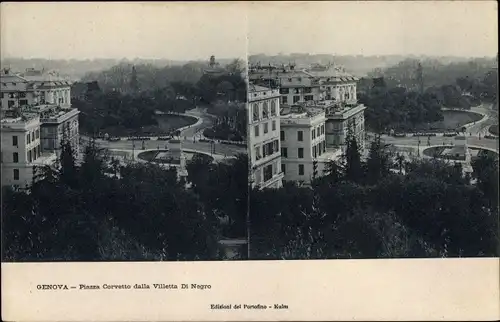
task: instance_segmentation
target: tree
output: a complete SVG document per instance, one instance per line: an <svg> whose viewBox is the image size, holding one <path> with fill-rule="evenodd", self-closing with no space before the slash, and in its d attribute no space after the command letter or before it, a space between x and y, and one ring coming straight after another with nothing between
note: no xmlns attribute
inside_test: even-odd
<svg viewBox="0 0 500 322"><path fill-rule="evenodd" d="M135 66L132 66L132 69L130 81L130 87L134 93L138 92L139 89L139 85L137 77L137 72Z"/></svg>
<svg viewBox="0 0 500 322"><path fill-rule="evenodd" d="M389 173L390 163L390 157L385 145L381 141L380 135L376 135L375 140L371 142L370 147L368 158L366 163L366 167L367 183L372 184L377 183L381 178L385 176Z"/></svg>
<svg viewBox="0 0 500 322"><path fill-rule="evenodd" d="M73 188L78 185L78 170L76 166L75 154L70 142L66 140L61 142L61 153L59 159L60 167L60 171L61 181L68 186Z"/></svg>
<svg viewBox="0 0 500 322"><path fill-rule="evenodd" d="M396 157L396 160L397 164L400 174L404 173L403 172L404 165L405 163L405 159L404 155L398 153Z"/></svg>
<svg viewBox="0 0 500 322"><path fill-rule="evenodd" d="M345 178L350 181L358 183L362 181L364 177L364 173L361 161L361 157L357 141L350 131L346 139L346 147L345 152L342 157L343 159L343 165L345 173Z"/></svg>

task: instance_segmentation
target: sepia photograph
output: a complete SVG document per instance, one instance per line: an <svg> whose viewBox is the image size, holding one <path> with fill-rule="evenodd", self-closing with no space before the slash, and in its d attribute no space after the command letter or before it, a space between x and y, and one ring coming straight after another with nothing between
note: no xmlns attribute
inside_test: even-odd
<svg viewBox="0 0 500 322"><path fill-rule="evenodd" d="M198 3L107 3L97 6L85 3L8 3L2 5L1 120L2 150L2 260L8 262L54 261L149 261L487 257L498 256L498 132L496 7L493 2L447 2L448 15L432 10L432 2L404 2L243 3L202 5ZM375 16L369 24L354 18L362 6ZM137 12L124 25L120 17L132 9ZM338 28L322 27L333 20ZM69 15L56 14L63 7Z"/></svg>
<svg viewBox="0 0 500 322"><path fill-rule="evenodd" d="M4 2L0 5L1 165L1 249L3 306L10 308L2 318L11 321L53 320L136 321L175 320L434 320L498 318L498 277L500 246L498 171L498 7L495 1L274 1L194 2Z"/></svg>

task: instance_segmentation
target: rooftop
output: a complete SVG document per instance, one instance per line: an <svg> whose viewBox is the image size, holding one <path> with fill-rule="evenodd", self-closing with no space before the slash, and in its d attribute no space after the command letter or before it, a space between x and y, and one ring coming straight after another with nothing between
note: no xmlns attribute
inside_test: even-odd
<svg viewBox="0 0 500 322"><path fill-rule="evenodd" d="M13 83L40 83L42 84L37 84L38 87L43 86L49 87L54 86L63 86L71 85L71 81L53 72L46 72L32 69L28 69L23 73L17 73L9 71L8 73L3 72L0 76L0 79L3 87Z"/></svg>
<svg viewBox="0 0 500 322"><path fill-rule="evenodd" d="M280 112L280 116L283 118L288 118L292 119L297 118L310 118L318 115L325 112L324 111L323 109L315 108L307 108L307 109L301 106L292 106L290 107L285 107L281 108Z"/></svg>
<svg viewBox="0 0 500 322"><path fill-rule="evenodd" d="M25 123L26 123L39 118L39 115L36 113L30 113L7 110L2 113L1 124L4 125L10 125L8 124L17 125Z"/></svg>
<svg viewBox="0 0 500 322"><path fill-rule="evenodd" d="M251 84L249 84L249 92L259 92L272 90L272 89L265 87L257 85Z"/></svg>

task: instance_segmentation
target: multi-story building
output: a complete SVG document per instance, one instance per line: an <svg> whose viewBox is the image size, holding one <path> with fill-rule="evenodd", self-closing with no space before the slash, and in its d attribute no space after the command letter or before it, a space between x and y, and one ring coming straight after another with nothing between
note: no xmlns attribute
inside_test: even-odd
<svg viewBox="0 0 500 322"><path fill-rule="evenodd" d="M249 77L252 82L264 86L268 86L272 88L279 88L281 96L281 105L290 105L299 104L308 101L320 100L322 97L320 90L320 84L316 78L305 70L298 69L293 65L279 67L271 66L254 66L250 68L250 73Z"/></svg>
<svg viewBox="0 0 500 322"><path fill-rule="evenodd" d="M321 65L315 65L308 69L307 70L308 74L315 78L320 85L320 91L324 100L332 100L338 103L345 103L352 104L357 101L356 92L356 87L358 79L342 70L340 67L336 67L329 65L325 66Z"/></svg>
<svg viewBox="0 0 500 322"><path fill-rule="evenodd" d="M79 112L77 108L65 108L55 105L38 105L31 108L28 110L39 113L41 125L41 142L42 150L54 152L59 155L61 148L61 143L65 142L69 142L76 154L78 153L79 143L79 120L78 122Z"/></svg>
<svg viewBox="0 0 500 322"><path fill-rule="evenodd" d="M2 185L15 186L19 188L23 188L32 183L34 172L34 168L38 166L51 165L56 161L56 155L53 153L43 153L40 140L41 135L40 130L40 116L36 113L21 113L17 111L5 111L1 121L1 130L2 144L1 157L2 179Z"/></svg>
<svg viewBox="0 0 500 322"><path fill-rule="evenodd" d="M51 104L63 107L71 107L70 86L70 82L54 74L46 73L32 69L28 69L24 74L15 74L4 68L0 76L1 90L1 105L2 109L9 109L26 106L41 104Z"/></svg>
<svg viewBox="0 0 500 322"><path fill-rule="evenodd" d="M19 75L11 74L8 70L4 70L0 76L1 110L12 109L28 105L37 104L39 94L34 83L30 83L25 79Z"/></svg>
<svg viewBox="0 0 500 322"><path fill-rule="evenodd" d="M356 138L359 148L363 151L365 147L365 137L364 114L364 110L367 108L362 104L354 103L350 104L344 103L339 104L331 100L324 100L324 101L305 103L306 108L320 108L324 110L326 118L325 126L326 148L341 148L344 152L346 139L350 134Z"/></svg>
<svg viewBox="0 0 500 322"><path fill-rule="evenodd" d="M248 98L248 129L247 138L249 153L249 158L250 166L249 177L252 187L267 188L278 188L282 186L283 174L281 170L280 137L280 95L278 90L254 85L249 85Z"/></svg>
<svg viewBox="0 0 500 322"><path fill-rule="evenodd" d="M12 110L16 109L28 113L36 113L40 115L41 129L41 145L42 151L54 152L59 153L63 140L69 140L75 151L78 151L79 126L78 121L79 110L71 108L70 86L70 82L54 74L46 73L32 69L28 69L24 74L13 74L8 70L4 70L0 78L1 82L2 102L2 110Z"/></svg>
<svg viewBox="0 0 500 322"><path fill-rule="evenodd" d="M282 170L284 174L284 181L298 181L307 184L314 178L322 175L326 167L327 163L339 157L341 153L340 149L327 149L326 142L325 121L326 123L325 111L321 109L308 109L301 107L296 108L283 108L281 111L281 129L280 133Z"/></svg>
<svg viewBox="0 0 500 322"><path fill-rule="evenodd" d="M249 77L252 82L275 89L279 89L283 114L281 118L282 168L285 180L289 180L309 182L314 171L313 162L316 167L316 171L320 176L326 163L339 157L345 150L347 135L353 135L357 140L358 145L363 152L365 144L364 111L367 107L357 103L356 89L358 79L342 70L344 69L330 65L315 65L306 69L299 69L292 65L286 66L265 66L255 65L249 67ZM321 124L319 134L316 133L317 124Z"/></svg>

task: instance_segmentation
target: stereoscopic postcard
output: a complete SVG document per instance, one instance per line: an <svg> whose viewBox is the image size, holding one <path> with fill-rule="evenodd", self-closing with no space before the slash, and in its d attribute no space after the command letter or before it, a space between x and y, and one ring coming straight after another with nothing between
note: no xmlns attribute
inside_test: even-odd
<svg viewBox="0 0 500 322"><path fill-rule="evenodd" d="M498 152L498 7L496 1L405 1L239 2L4 2L0 5L1 39L2 320L10 321L177 321L500 320Z"/></svg>

